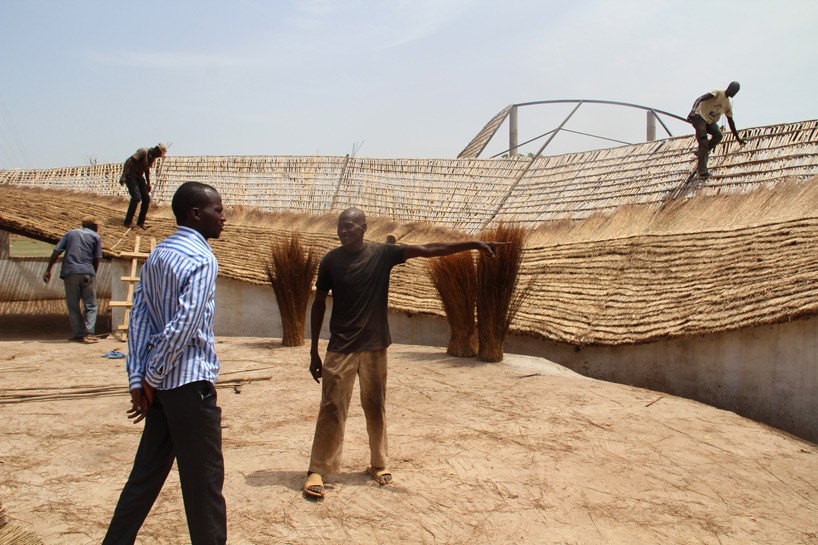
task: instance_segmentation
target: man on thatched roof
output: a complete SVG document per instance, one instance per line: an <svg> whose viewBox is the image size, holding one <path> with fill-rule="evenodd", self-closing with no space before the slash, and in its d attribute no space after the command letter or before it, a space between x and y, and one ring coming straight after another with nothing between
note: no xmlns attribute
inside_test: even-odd
<svg viewBox="0 0 818 545"><path fill-rule="evenodd" d="M150 201L149 193L151 192L150 171L156 159L165 155L168 147L160 143L152 148L140 148L125 161L120 179L120 184L128 188L131 198L124 222L125 226L130 228L137 206L141 202L140 212L136 222L138 227L145 228L145 221Z"/></svg>
<svg viewBox="0 0 818 545"><path fill-rule="evenodd" d="M687 118L694 128L698 145L696 155L698 159L697 168L697 173L700 179L705 179L709 177L708 162L709 153L720 143L723 137L718 123L723 114L727 116L728 124L738 143L743 146L745 141L741 139L734 124L732 106L730 99L738 93L741 84L733 80L724 91L717 89L703 95L695 101Z"/></svg>
<svg viewBox="0 0 818 545"><path fill-rule="evenodd" d="M340 214L337 225L337 234L342 246L327 253L320 262L316 283L316 293L311 312L311 331L310 372L317 383L323 377L322 396L316 427L307 479L303 489L308 496L319 498L324 496L323 476L336 473L340 466L346 418L356 374L359 378L362 405L367 423L371 455L368 472L380 486L392 483L392 476L387 467L387 443L385 407L387 367L387 348L392 343L387 320L389 277L393 267L415 257L431 258L475 249L494 257L495 242L474 241L410 245L364 242L367 224L364 212L351 207ZM327 295L331 290L333 297L329 345L323 363L318 350L319 336L325 313Z"/></svg>

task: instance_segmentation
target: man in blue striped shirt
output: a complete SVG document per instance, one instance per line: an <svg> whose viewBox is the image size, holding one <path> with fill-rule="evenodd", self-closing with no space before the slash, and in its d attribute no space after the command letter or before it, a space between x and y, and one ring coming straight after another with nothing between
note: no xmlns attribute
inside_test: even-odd
<svg viewBox="0 0 818 545"><path fill-rule="evenodd" d="M140 529L163 485L175 459L178 469L192 545L213 545L226 543L226 507L222 492L224 476L221 428L221 408L217 406L215 383L219 370L219 361L215 351L214 328L215 288L219 265L206 240L219 237L225 222L221 197L212 186L196 182L185 182L177 190L171 203L178 227L176 233L164 240L153 250L143 266L130 317L127 368L132 405L127 414L135 422L146 421L131 473L122 492L103 544L133 544Z"/></svg>

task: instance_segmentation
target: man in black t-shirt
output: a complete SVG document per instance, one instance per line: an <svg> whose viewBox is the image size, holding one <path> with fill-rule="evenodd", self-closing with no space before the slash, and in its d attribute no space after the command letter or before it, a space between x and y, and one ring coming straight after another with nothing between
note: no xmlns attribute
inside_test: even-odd
<svg viewBox="0 0 818 545"><path fill-rule="evenodd" d="M475 249L492 256L496 247L503 243L475 241L410 245L372 243L363 241L367 226L364 212L354 207L342 212L338 219L337 234L342 246L327 253L319 265L315 297L311 312L311 353L310 372L317 383L323 376L322 397L316 427L307 479L303 491L311 497L324 497L323 475L336 474L340 466L346 418L356 375L360 383L362 405L366 418L371 454L370 465L366 471L381 485L392 483L392 476L387 467L387 443L385 409L387 366L387 349L391 342L387 318L389 278L393 267L415 257L437 257ZM318 350L319 336L326 309L326 297L331 290L333 297L333 305L330 323L330 339L325 360L321 360Z"/></svg>

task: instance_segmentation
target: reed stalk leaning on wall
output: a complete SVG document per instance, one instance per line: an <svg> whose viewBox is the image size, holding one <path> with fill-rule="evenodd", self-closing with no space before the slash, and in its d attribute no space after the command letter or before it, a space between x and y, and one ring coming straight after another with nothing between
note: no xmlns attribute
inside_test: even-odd
<svg viewBox="0 0 818 545"><path fill-rule="evenodd" d="M476 304L477 314L478 346L477 360L488 362L498 362L503 360L503 343L508 333L511 322L534 285L535 279L530 280L523 288L518 289L519 274L526 231L521 227L501 224L495 229L482 232L479 237L485 241L509 242L495 249L496 258L486 257L482 253L478 259L476 280L477 290Z"/></svg>
<svg viewBox="0 0 818 545"><path fill-rule="evenodd" d="M445 311L450 330L450 336L447 348L447 354L457 357L474 357L477 353L477 344L475 320L476 290L476 269L472 252L464 252L430 260L427 265L427 271L432 282L436 289Z"/></svg>
<svg viewBox="0 0 818 545"><path fill-rule="evenodd" d="M267 277L273 288L279 309L283 329L282 346L302 346L304 342L304 333L307 308L311 294L312 286L320 260L312 248L305 250L301 243L299 235L294 234L288 239L281 237L272 243L270 259L264 261L264 266Z"/></svg>

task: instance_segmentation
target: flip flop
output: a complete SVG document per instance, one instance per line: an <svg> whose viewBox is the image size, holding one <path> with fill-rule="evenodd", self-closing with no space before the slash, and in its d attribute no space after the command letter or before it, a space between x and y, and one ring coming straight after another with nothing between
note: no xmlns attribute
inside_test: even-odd
<svg viewBox="0 0 818 545"><path fill-rule="evenodd" d="M380 486L384 486L392 483L392 477L391 473L388 469L384 468L375 468L371 466L367 468L366 473L373 477L373 478Z"/></svg>
<svg viewBox="0 0 818 545"><path fill-rule="evenodd" d="M101 357L105 358L114 359L121 359L126 357L125 353L120 352L118 348L108 352L102 355Z"/></svg>
<svg viewBox="0 0 818 545"><path fill-rule="evenodd" d="M309 473L303 488L303 492L307 495L316 498L324 498L324 487L323 480L320 474L316 473Z"/></svg>

